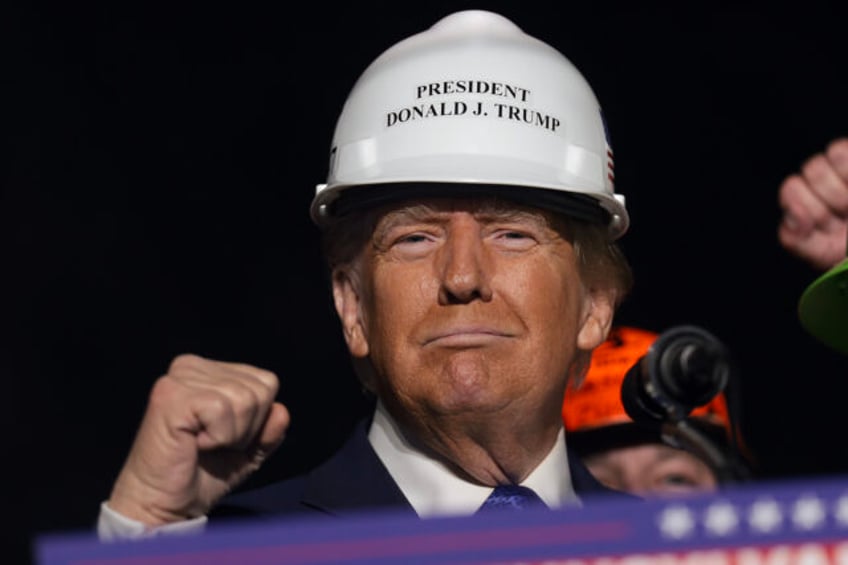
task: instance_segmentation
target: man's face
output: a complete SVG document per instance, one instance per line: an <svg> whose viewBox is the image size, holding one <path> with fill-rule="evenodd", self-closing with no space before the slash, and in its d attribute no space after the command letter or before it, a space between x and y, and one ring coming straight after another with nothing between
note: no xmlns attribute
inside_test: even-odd
<svg viewBox="0 0 848 565"><path fill-rule="evenodd" d="M577 352L593 349L605 336L613 310L609 301L586 289L580 278L572 242L548 214L516 206L477 201L440 199L421 204L394 207L379 218L370 243L361 256L360 277L334 275L334 294L350 351L356 357L369 357L376 374L373 388L396 415L410 415L420 423L441 418L503 416L527 420L538 419L546 425L559 425L562 398L569 370Z"/></svg>
<svg viewBox="0 0 848 565"><path fill-rule="evenodd" d="M685 451L656 442L613 449L586 457L584 461L591 472L602 483L612 488L643 496L677 495L695 492L710 492L716 490L718 484L715 474L702 460Z"/></svg>

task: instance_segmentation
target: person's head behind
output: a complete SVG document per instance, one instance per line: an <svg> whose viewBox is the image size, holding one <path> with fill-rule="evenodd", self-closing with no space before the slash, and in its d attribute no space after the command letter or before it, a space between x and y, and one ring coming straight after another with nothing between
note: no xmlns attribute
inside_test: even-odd
<svg viewBox="0 0 848 565"><path fill-rule="evenodd" d="M621 400L621 386L628 370L645 355L658 336L656 332L628 326L613 327L607 340L593 351L590 367L578 389L570 387L563 398L562 413L569 444L582 458L596 478L610 487L640 495L669 495L696 492L712 492L720 487L719 477L706 461L687 451L667 445L662 439L659 427L634 422L626 412ZM725 394L721 392L707 404L692 411L688 420L717 447L724 450L731 449L732 428Z"/></svg>
<svg viewBox="0 0 848 565"><path fill-rule="evenodd" d="M450 15L429 29L388 49L363 73L348 98L334 133L327 184L319 184L311 215L322 230L335 303L347 344L362 381L405 426L437 428L446 424L478 429L481 435L502 433L507 425L516 431L541 425L554 432L560 428L560 403L567 381L584 373L592 349L605 339L615 309L631 287L630 269L615 241L628 227L623 198L613 192L612 155L599 106L588 84L562 55L493 13L473 11Z"/></svg>

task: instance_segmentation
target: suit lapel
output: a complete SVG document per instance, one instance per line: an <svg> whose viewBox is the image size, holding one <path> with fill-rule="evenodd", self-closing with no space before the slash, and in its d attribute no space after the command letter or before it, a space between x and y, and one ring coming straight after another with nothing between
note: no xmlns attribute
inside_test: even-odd
<svg viewBox="0 0 848 565"><path fill-rule="evenodd" d="M413 509L380 460L367 438L369 419L357 425L351 436L341 449L325 463L314 470L307 480L301 504L335 515L343 515L377 509L392 510L396 511L405 509L414 514Z"/></svg>

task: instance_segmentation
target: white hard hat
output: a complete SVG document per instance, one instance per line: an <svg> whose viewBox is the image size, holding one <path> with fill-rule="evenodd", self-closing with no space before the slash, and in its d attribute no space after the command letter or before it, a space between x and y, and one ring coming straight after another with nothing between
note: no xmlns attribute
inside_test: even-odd
<svg viewBox="0 0 848 565"><path fill-rule="evenodd" d="M331 148L328 182L318 185L310 216L321 227L345 211L344 200L377 202L398 196L455 193L458 185L468 192L504 193L541 207L551 207L568 214L608 222L611 240L624 234L630 222L622 195L614 193L613 156L600 106L590 86L574 65L550 45L528 35L509 20L492 12L473 10L450 14L427 30L407 38L385 51L364 71L350 93L337 122Z"/></svg>

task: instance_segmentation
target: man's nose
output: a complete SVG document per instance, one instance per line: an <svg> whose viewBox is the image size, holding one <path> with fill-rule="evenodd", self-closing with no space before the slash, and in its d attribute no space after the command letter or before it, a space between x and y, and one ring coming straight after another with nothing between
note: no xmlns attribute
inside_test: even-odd
<svg viewBox="0 0 848 565"><path fill-rule="evenodd" d="M476 300L488 301L492 299L491 279L491 268L488 254L483 241L479 223L471 217L461 217L453 221L445 244L442 249L442 277L439 296L439 301L441 305L466 303Z"/></svg>

